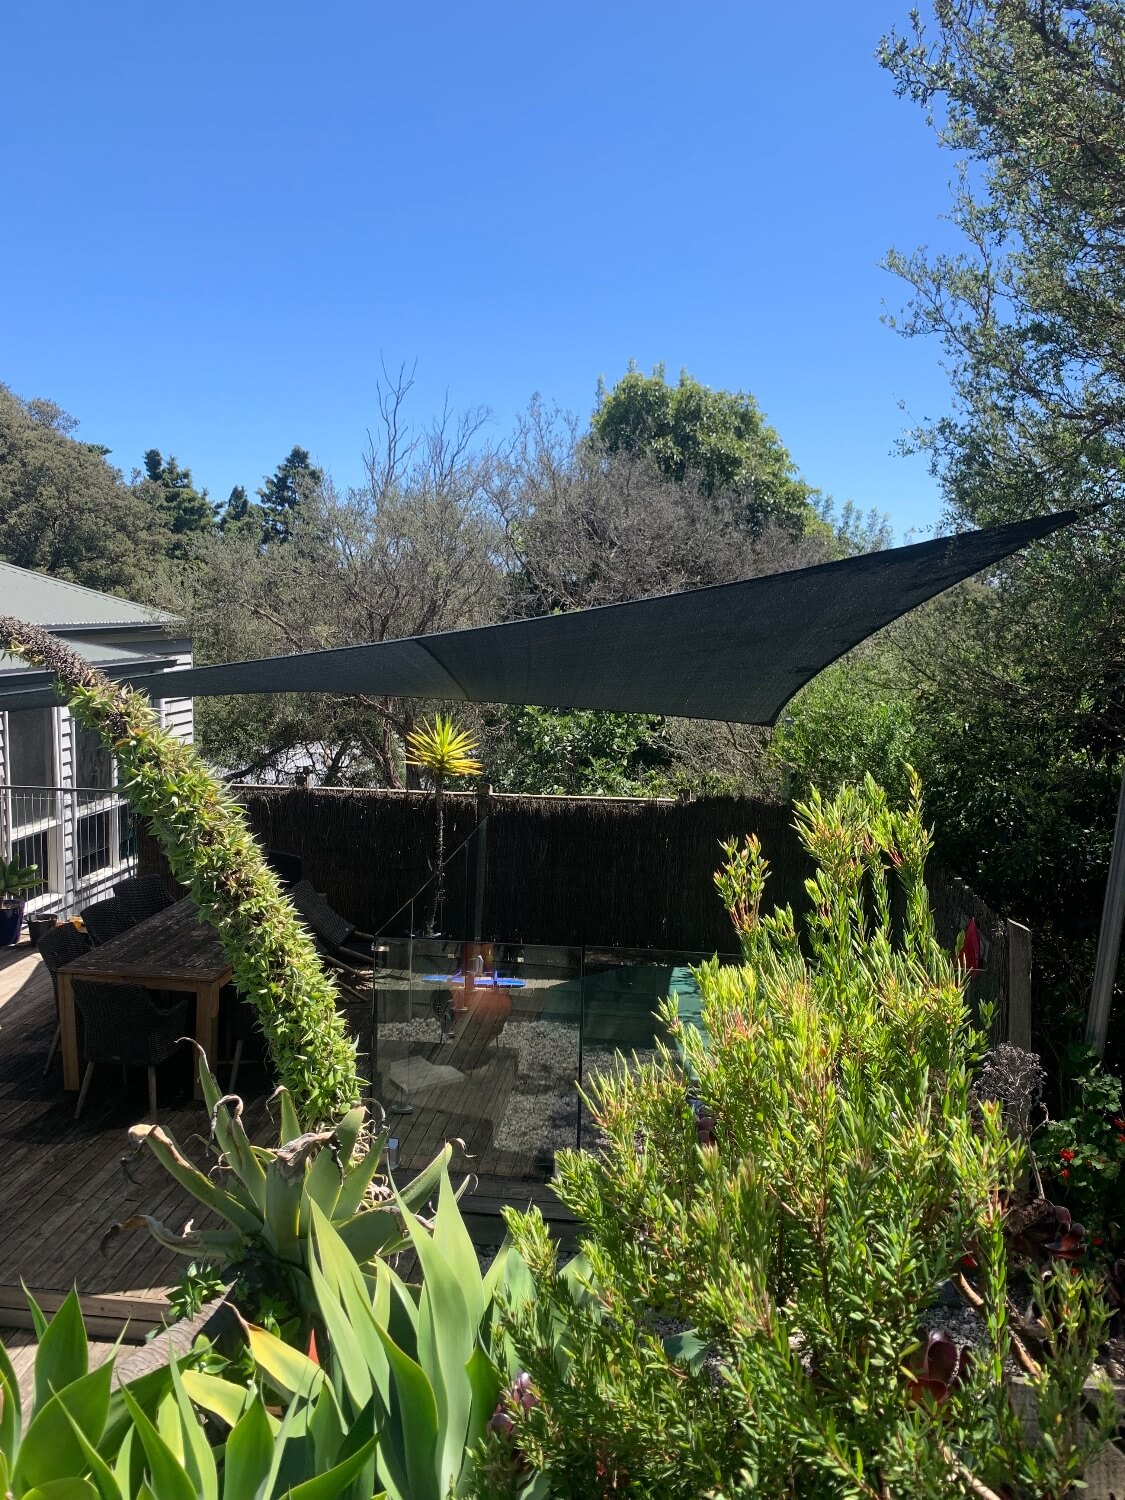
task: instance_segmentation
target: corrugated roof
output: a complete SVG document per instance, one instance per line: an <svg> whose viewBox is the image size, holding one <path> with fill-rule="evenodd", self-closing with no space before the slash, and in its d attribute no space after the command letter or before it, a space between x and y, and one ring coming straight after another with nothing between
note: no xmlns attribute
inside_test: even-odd
<svg viewBox="0 0 1125 1500"><path fill-rule="evenodd" d="M172 615L70 582L0 562L0 612L50 629L86 627L92 629L122 625L166 624L176 619Z"/></svg>

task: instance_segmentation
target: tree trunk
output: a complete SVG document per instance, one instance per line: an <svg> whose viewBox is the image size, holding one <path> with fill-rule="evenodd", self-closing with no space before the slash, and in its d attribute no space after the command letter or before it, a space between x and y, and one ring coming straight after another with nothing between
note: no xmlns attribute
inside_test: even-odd
<svg viewBox="0 0 1125 1500"><path fill-rule="evenodd" d="M431 902L426 927L426 936L433 936L436 928L437 914L444 895L444 821L443 782L439 776L435 784L435 866L432 884Z"/></svg>

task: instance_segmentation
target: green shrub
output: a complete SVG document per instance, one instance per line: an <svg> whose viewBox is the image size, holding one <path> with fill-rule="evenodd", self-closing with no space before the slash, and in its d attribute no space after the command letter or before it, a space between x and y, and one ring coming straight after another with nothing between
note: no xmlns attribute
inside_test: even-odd
<svg viewBox="0 0 1125 1500"><path fill-rule="evenodd" d="M477 1494L493 1500L520 1492L502 1458L515 1456L556 1500L626 1494L667 1499L743 1495L925 1500L957 1494L1062 1497L1113 1421L1107 1409L1097 1432L1079 1428L1081 1394L1106 1314L1089 1276L1038 1276L1043 1354L1032 1393L1047 1435L1041 1444L1024 1435L1004 1375L1011 1352L1002 1205L1020 1170L1023 1144L1006 1136L997 1104L973 1105L971 1083L985 1040L971 1029L953 960L937 947L923 876L929 848L916 781L906 811L896 812L870 779L824 803L815 793L797 812L801 836L817 865L804 944L788 909L761 914L767 869L755 843L729 850L720 884L739 931L745 964L701 967L702 1030L682 1028L671 1006L667 1018L683 1058L665 1050L654 1065L605 1075L593 1087L595 1112L608 1143L603 1154L561 1153L557 1192L584 1224L588 1273L565 1278L539 1214L509 1215L514 1242L529 1267L535 1297L511 1302L503 1327L535 1398L511 1408L511 1432L495 1436L496 1465L480 1464ZM971 1356L929 1324L938 1297L968 1258L975 1259L983 1304L982 1347ZM891 879L900 883L904 918L892 918Z"/></svg>
<svg viewBox="0 0 1125 1500"><path fill-rule="evenodd" d="M178 879L189 888L203 918L215 927L232 966L234 983L254 1006L281 1082L288 1087L300 1119L309 1127L337 1118L360 1097L353 1047L336 1007L336 988L321 964L313 944L252 837L240 808L191 746L178 741L163 728L146 697L113 683L47 632L10 617L0 616L0 648L55 674L61 696L78 722L98 734L117 759L120 789L136 812L148 822Z"/></svg>
<svg viewBox="0 0 1125 1500"><path fill-rule="evenodd" d="M1044 1177L1052 1179L1053 1193L1071 1206L1097 1240L1120 1244L1125 1223L1122 1170L1125 1165L1125 1124L1121 1080L1106 1072L1095 1057L1083 1049L1085 1068L1073 1081L1074 1102L1068 1114L1045 1125L1035 1138L1034 1147Z"/></svg>

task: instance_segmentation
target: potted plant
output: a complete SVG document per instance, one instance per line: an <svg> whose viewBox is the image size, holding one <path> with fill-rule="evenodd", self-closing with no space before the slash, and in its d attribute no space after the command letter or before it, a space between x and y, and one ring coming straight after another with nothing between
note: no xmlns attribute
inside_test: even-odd
<svg viewBox="0 0 1125 1500"><path fill-rule="evenodd" d="M25 903L22 893L40 883L38 865L25 865L16 858L6 861L0 856L0 946L10 946L18 943L24 917Z"/></svg>

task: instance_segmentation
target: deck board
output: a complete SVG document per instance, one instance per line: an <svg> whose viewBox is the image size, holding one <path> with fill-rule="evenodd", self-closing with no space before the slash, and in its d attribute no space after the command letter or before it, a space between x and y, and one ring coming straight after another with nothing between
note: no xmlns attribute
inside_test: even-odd
<svg viewBox="0 0 1125 1500"><path fill-rule="evenodd" d="M128 1152L127 1128L148 1116L144 1071L133 1071L125 1084L114 1068L98 1069L82 1120L73 1120L74 1094L62 1092L59 1059L45 1078L42 1069L56 1020L51 980L38 957L26 944L0 952L0 1289L16 1295L7 1305L17 1307L20 1280L36 1291L64 1293L74 1284L85 1298L114 1293L159 1306L186 1262L139 1231L105 1239L114 1225L134 1214L148 1212L178 1231L190 1217L202 1228L208 1221L147 1150L121 1163ZM475 1173L480 1187L463 1205L476 1224L496 1221L501 1204L541 1201L554 1220L563 1220L531 1151L500 1150L492 1143L496 1125L517 1082L513 1052L503 1046L502 1021L470 1015L462 1022L455 1043L437 1046L438 1026L433 1020L419 1054L456 1068L465 1077L408 1115L388 1115L388 1126L400 1139L401 1176L405 1178L434 1157L446 1139L469 1136L466 1153L455 1156L454 1169ZM159 1122L194 1160L202 1161L199 1139L207 1130L206 1111L192 1097L191 1060L186 1056L159 1069ZM267 1083L262 1066L250 1064L239 1077L239 1088L246 1093L245 1124L254 1141L274 1143L277 1131L266 1106ZM524 993L517 1002L516 1019L534 1018L543 1008L539 997ZM484 1224L485 1240L498 1236Z"/></svg>

